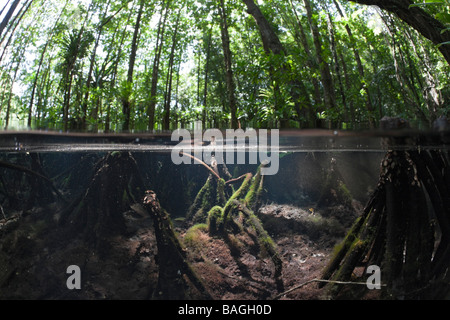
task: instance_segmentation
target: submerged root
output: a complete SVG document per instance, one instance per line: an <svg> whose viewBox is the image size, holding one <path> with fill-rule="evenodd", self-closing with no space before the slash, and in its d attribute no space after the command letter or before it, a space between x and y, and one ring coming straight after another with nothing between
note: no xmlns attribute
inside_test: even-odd
<svg viewBox="0 0 450 320"><path fill-rule="evenodd" d="M98 164L97 169L85 191L81 196L64 209L61 215L59 222L63 225L70 224L72 231L78 233L84 233L86 239L94 244L98 247L102 243L108 243L107 238L115 235L122 234L126 229L123 214L134 203L139 199L143 189L143 182L141 181L136 162L130 153L112 152L105 156Z"/></svg>
<svg viewBox="0 0 450 320"><path fill-rule="evenodd" d="M326 284L332 297L338 296L344 287L338 283L351 280L354 276L353 271L358 267L366 268L370 265L379 265L383 271L383 279L386 285L383 295L388 298L406 297L411 299L420 298L443 298L447 296L450 288L441 281L447 276L447 270L449 266L450 228L448 191L450 186L444 177L448 174L449 163L446 156L427 151L389 151L382 162L382 168L378 186L365 208L362 216L357 219L342 243L335 248L335 253L322 275L322 279L335 281L330 283L322 282L321 285ZM439 239L434 237L440 234Z"/></svg>
<svg viewBox="0 0 450 320"><path fill-rule="evenodd" d="M198 194L188 215L192 215L193 210L197 212L196 217L207 212L206 220L210 236L222 236L234 254L233 255L237 260L240 255L240 251L239 246L233 245L234 233L247 232L251 230L256 233L256 241L260 251L265 252L271 259L274 264L275 271L274 275L279 292L283 290L283 285L281 277L282 273L282 262L280 258L275 244L264 228L261 222L250 208L259 208L263 187L263 177L260 173L260 167L257 173L254 177L251 173L244 174L238 178L229 180L226 183L223 179L217 180L210 177ZM242 180L242 184L226 201L224 187L229 184L238 182ZM244 223L235 218L239 216L239 212L244 215ZM214 205L206 200L215 199ZM215 195L210 193L216 189ZM212 181L218 181L215 186ZM202 221L195 220L201 224ZM238 260L238 265L242 265Z"/></svg>
<svg viewBox="0 0 450 320"><path fill-rule="evenodd" d="M260 220L254 213L252 210L248 209L246 205L236 200L232 200L233 203L239 211L243 213L247 217L247 222L250 226L256 233L259 245L270 258L274 265L275 271L274 275L277 285L278 291L282 291L284 287L281 277L282 275L282 262L277 249L276 245L272 239L264 228Z"/></svg>
<svg viewBox="0 0 450 320"><path fill-rule="evenodd" d="M193 298L189 292L189 283L185 280L185 276L200 293L201 298L210 300L212 298L200 279L197 276L187 261L185 253L175 233L170 219L167 213L161 207L154 191L147 191L143 201L144 207L152 218L155 232L158 250L158 259L159 273L157 286L153 294L153 299L188 299Z"/></svg>

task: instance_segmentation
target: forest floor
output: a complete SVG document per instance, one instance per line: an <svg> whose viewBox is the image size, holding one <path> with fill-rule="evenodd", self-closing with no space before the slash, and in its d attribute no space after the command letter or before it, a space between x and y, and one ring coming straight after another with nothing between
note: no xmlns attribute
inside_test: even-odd
<svg viewBox="0 0 450 320"><path fill-rule="evenodd" d="M57 208L50 207L19 215L14 219L0 221L0 299L151 299L156 287L158 276L157 247L151 218L133 210L124 213L127 228L126 233L94 243L80 235L71 235L58 225L59 215L48 212L58 212ZM361 208L361 204L354 202L351 208L337 206L313 213L310 209L278 204L267 204L259 210L260 219L277 246L283 265L282 276L283 288L278 288L274 276L274 266L270 257L265 256L255 243L255 239L248 231L235 234L235 241L239 254L233 253L229 245L221 237L211 237L206 231L198 230L195 235L195 241L186 241L187 233L182 223L175 219L174 225L181 243L185 246L188 261L213 298L219 300L260 300L277 298L295 300L327 299L326 292L313 282L280 297L276 297L282 292L315 278L319 278L331 255L335 245L342 240L348 227L354 220ZM69 290L65 282L71 276L66 272L69 265L78 265L81 271L81 290Z"/></svg>

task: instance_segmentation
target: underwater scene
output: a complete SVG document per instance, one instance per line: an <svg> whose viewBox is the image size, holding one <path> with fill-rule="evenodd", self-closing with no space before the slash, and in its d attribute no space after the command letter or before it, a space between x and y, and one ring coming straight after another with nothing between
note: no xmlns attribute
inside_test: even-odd
<svg viewBox="0 0 450 320"><path fill-rule="evenodd" d="M265 316L279 319L277 311L309 317L304 301L450 300L450 0L50 0L0 0L0 300L5 308L20 300L12 314L29 310L33 319L40 313L21 304L25 300L113 300L143 300L147 308L122 308L128 318L135 309L155 317ZM324 317L324 310L337 315L336 307L313 309L312 317ZM93 317L90 308L66 308L72 317L76 311ZM368 309L370 313L391 311L376 307ZM100 316L113 309L102 307ZM345 316L355 310L343 307ZM57 310L46 308L45 317Z"/></svg>
<svg viewBox="0 0 450 320"><path fill-rule="evenodd" d="M241 131L243 139L217 131L192 136L169 134L77 134L38 131L0 132L0 299L267 300L378 299L441 299L449 297L450 235L450 198L449 135L447 131L420 132L407 130L356 132L320 130L286 131Z"/></svg>

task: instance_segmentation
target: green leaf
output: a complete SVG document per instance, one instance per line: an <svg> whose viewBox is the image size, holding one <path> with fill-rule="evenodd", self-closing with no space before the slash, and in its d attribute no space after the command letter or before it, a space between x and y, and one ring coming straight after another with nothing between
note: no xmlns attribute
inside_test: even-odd
<svg viewBox="0 0 450 320"><path fill-rule="evenodd" d="M445 42L438 44L437 48L438 47L439 47L443 45L450 45L450 41L446 41L448 42Z"/></svg>
<svg viewBox="0 0 450 320"><path fill-rule="evenodd" d="M442 22L446 23L450 23L450 14L445 12L441 12L436 14L436 18Z"/></svg>

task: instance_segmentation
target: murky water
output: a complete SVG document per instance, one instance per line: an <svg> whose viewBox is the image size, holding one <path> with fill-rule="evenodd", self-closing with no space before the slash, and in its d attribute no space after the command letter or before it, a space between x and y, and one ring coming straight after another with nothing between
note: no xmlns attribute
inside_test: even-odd
<svg viewBox="0 0 450 320"><path fill-rule="evenodd" d="M2 132L0 139L0 298L150 299L155 298L178 299L182 290L185 297L204 298L205 291L214 299L265 299L276 296L293 286L299 277L305 281L321 277L321 273L332 256L333 247L342 241L377 189L383 162L389 152L438 155L444 169L450 145L447 132L375 131L371 132L301 131L297 132L280 132L276 140L268 138L264 148L248 139L242 144L226 139L205 139L184 141L183 145L170 134L68 134L45 132ZM230 224L213 232L211 223L215 206L231 215ZM324 298L326 294L316 288L305 288L282 297L290 299ZM172 232L182 251L161 244L157 232ZM256 182L265 159L265 166L277 169ZM272 239L276 247L264 247L260 239L264 234ZM154 224L159 218L171 221L174 227ZM151 189L159 205L147 202ZM187 281L177 293L172 291L182 279ZM183 270L185 261L194 271L194 275ZM435 204L430 197L429 185L426 193L427 201ZM173 257L179 254L184 255L182 263ZM180 145L186 157L181 162ZM434 216L437 209L432 208L429 215ZM211 154L221 161L212 162ZM163 247L171 254L162 254Z"/></svg>

